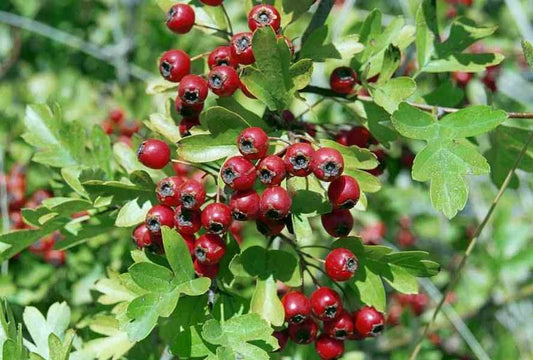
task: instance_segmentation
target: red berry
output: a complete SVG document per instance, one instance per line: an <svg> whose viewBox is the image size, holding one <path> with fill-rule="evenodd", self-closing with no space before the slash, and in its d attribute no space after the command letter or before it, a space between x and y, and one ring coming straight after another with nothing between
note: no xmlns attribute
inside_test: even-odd
<svg viewBox="0 0 533 360"><path fill-rule="evenodd" d="M175 210L174 217L174 224L178 232L183 235L190 235L194 234L200 230L201 226L201 214L199 210L190 210L185 208L179 205Z"/></svg>
<svg viewBox="0 0 533 360"><path fill-rule="evenodd" d="M12 229L22 229L26 228L26 224L24 222L22 215L20 211L14 210L16 211L9 211L9 215L10 227Z"/></svg>
<svg viewBox="0 0 533 360"><path fill-rule="evenodd" d="M321 215L322 224L325 230L333 237L340 237L347 236L351 231L354 225L354 221L352 216L349 210L343 209L336 209L330 213Z"/></svg>
<svg viewBox="0 0 533 360"><path fill-rule="evenodd" d="M135 121L127 121L120 124L119 125L119 129L120 135L130 137L139 132L140 126L139 122Z"/></svg>
<svg viewBox="0 0 533 360"><path fill-rule="evenodd" d="M194 116L196 117L185 117L180 121L179 128L180 136L182 137L186 137L191 135L190 131L194 126L198 126L200 125L200 121L198 116Z"/></svg>
<svg viewBox="0 0 533 360"><path fill-rule="evenodd" d="M228 46L219 46L212 51L209 56L207 62L208 62L209 70L219 66L228 66L232 67L236 69L238 66L238 62L234 60L231 54L231 48Z"/></svg>
<svg viewBox="0 0 533 360"><path fill-rule="evenodd" d="M280 331L276 331L272 334L278 341L279 349L275 351L277 352L282 352L285 348L288 342L289 338L289 334L287 329Z"/></svg>
<svg viewBox="0 0 533 360"><path fill-rule="evenodd" d="M353 69L349 67L337 67L332 73L330 79L330 85L332 90L337 93L342 94L347 94L351 93L354 87L357 82L357 75Z"/></svg>
<svg viewBox="0 0 533 360"><path fill-rule="evenodd" d="M156 189L156 195L160 204L173 207L180 205L180 194L179 190L180 186L183 182L182 178L177 176L173 176L171 177L165 178L158 182Z"/></svg>
<svg viewBox="0 0 533 360"><path fill-rule="evenodd" d="M260 208L261 214L263 217L273 220L280 220L285 218L289 213L291 209L292 204L292 200L290 196L286 190L281 187L277 186L265 189L261 196Z"/></svg>
<svg viewBox="0 0 533 360"><path fill-rule="evenodd" d="M56 267L58 267L65 264L66 260L66 252L63 250L48 250L44 255L44 257L45 261L52 265Z"/></svg>
<svg viewBox="0 0 533 360"><path fill-rule="evenodd" d="M166 26L173 32L179 34L184 34L189 32L193 28L195 21L195 13L192 7L186 4L174 4L170 9L167 15Z"/></svg>
<svg viewBox="0 0 533 360"><path fill-rule="evenodd" d="M222 4L224 0L200 0L203 4L211 6L218 6Z"/></svg>
<svg viewBox="0 0 533 360"><path fill-rule="evenodd" d="M400 229L397 235L396 236L396 240L399 246L403 248L410 247L414 246L416 242L416 238L410 229Z"/></svg>
<svg viewBox="0 0 533 360"><path fill-rule="evenodd" d="M311 163L313 155L315 151L312 146L308 143L298 143L292 145L288 147L284 159L285 164L288 172L295 176L304 177L308 175L312 172Z"/></svg>
<svg viewBox="0 0 533 360"><path fill-rule="evenodd" d="M262 183L267 186L274 186L278 185L282 183L286 176L286 168L285 163L281 157L274 155L269 155L260 162L257 167L257 175Z"/></svg>
<svg viewBox="0 0 533 360"><path fill-rule="evenodd" d="M351 146L355 145L361 148L367 148L370 144L374 142L371 134L368 129L362 126L357 126L347 131L346 137L346 146Z"/></svg>
<svg viewBox="0 0 533 360"><path fill-rule="evenodd" d="M200 262L199 262L197 258L194 262L194 269L197 276L202 277L206 277L212 279L216 278L218 274L219 270L219 264L204 264Z"/></svg>
<svg viewBox="0 0 533 360"><path fill-rule="evenodd" d="M33 253L37 254L41 254L46 252L52 250L56 242L56 233L55 233L48 235L41 238L32 244L29 248L29 250Z"/></svg>
<svg viewBox="0 0 533 360"><path fill-rule="evenodd" d="M248 24L251 31L255 31L258 27L271 26L276 32L279 30L281 23L281 17L279 13L276 8L270 5L258 5L253 7L248 16Z"/></svg>
<svg viewBox="0 0 533 360"><path fill-rule="evenodd" d="M161 75L167 80L173 82L180 82L186 75L190 73L191 67L191 61L189 55L184 52L180 50L171 50L164 53L163 54L160 59L159 68Z"/></svg>
<svg viewBox="0 0 533 360"><path fill-rule="evenodd" d="M350 250L342 248L338 248L331 251L327 256L325 262L325 267L327 275L332 279L336 281L345 281L353 277L358 267L358 262L356 257Z"/></svg>
<svg viewBox="0 0 533 360"><path fill-rule="evenodd" d="M315 347L318 354L322 360L332 360L339 359L343 355L345 350L344 341L338 340L329 336L325 334L321 334L318 338L315 343Z"/></svg>
<svg viewBox="0 0 533 360"><path fill-rule="evenodd" d="M350 209L354 207L357 203L360 197L360 188L358 183L352 176L343 175L335 180L331 182L328 188L328 198L334 209Z"/></svg>
<svg viewBox="0 0 533 360"><path fill-rule="evenodd" d="M132 240L136 246L140 249L147 247L149 247L152 243L150 235L150 232L147 227L145 223L138 225L134 230L132 234Z"/></svg>
<svg viewBox="0 0 533 360"><path fill-rule="evenodd" d="M264 235L269 237L272 236L279 235L285 227L285 222L282 220L273 220L260 216L256 221L256 227L259 232Z"/></svg>
<svg viewBox="0 0 533 360"><path fill-rule="evenodd" d="M211 265L216 264L222 259L225 254L226 248L226 244L219 235L213 234L202 234L197 240L195 244L195 256L199 263Z"/></svg>
<svg viewBox="0 0 533 360"><path fill-rule="evenodd" d="M330 321L335 319L341 315L343 311L343 306L342 301L338 293L330 288L326 287L321 287L314 291L310 298L312 312L315 317L320 320L325 321Z"/></svg>
<svg viewBox="0 0 533 360"><path fill-rule="evenodd" d="M191 256L194 256L194 246L196 242L196 238L194 234L186 234L180 233L181 236L185 242L189 251Z"/></svg>
<svg viewBox="0 0 533 360"><path fill-rule="evenodd" d="M253 187L256 179L256 171L254 165L248 160L241 156L235 156L228 159L221 169L221 175L224 183L234 190L244 191Z"/></svg>
<svg viewBox="0 0 533 360"><path fill-rule="evenodd" d="M269 138L265 131L258 127L251 127L242 131L237 138L237 142L238 148L241 154L246 158L250 160L254 160L261 159L265 157L268 151L269 147Z"/></svg>
<svg viewBox="0 0 533 360"><path fill-rule="evenodd" d="M233 67L222 65L223 66L218 66L212 69L208 75L208 85L212 92L221 97L227 97L232 96L235 92L240 86L240 82L239 75Z"/></svg>
<svg viewBox="0 0 533 360"><path fill-rule="evenodd" d="M54 196L53 195L52 193L46 190L41 189L34 192L28 201L26 205L26 207L31 208L35 208L41 205L45 200L50 198ZM25 185L19 185L24 189L25 189ZM8 185L11 187L12 189L12 185Z"/></svg>
<svg viewBox="0 0 533 360"><path fill-rule="evenodd" d="M139 147L137 151L137 155L140 162L146 166L153 169L161 169L165 167L170 161L171 152L170 148L166 142L156 139L148 139L143 142Z"/></svg>
<svg viewBox="0 0 533 360"><path fill-rule="evenodd" d="M344 170L344 160L342 154L338 151L334 149L325 147L315 151L312 157L311 166L313 172L317 178L323 181L332 181L340 177Z"/></svg>
<svg viewBox="0 0 533 360"><path fill-rule="evenodd" d="M180 189L181 203L184 208L194 210L198 210L202 206L205 201L206 197L206 191L204 185L197 181L193 180L188 180L183 183Z"/></svg>
<svg viewBox="0 0 533 360"><path fill-rule="evenodd" d="M202 77L197 75L192 74L190 75L186 75L181 81L178 88L178 93L183 103L189 106L204 102L208 95L208 84L206 80Z"/></svg>
<svg viewBox="0 0 533 360"><path fill-rule="evenodd" d="M109 118L113 123L118 124L122 123L122 122L124 119L125 115L123 110L119 108L114 108L116 109L111 110L109 114Z"/></svg>
<svg viewBox="0 0 533 360"><path fill-rule="evenodd" d="M221 234L226 232L230 226L232 221L231 209L228 205L221 203L213 203L206 206L202 212L201 219L202 225L206 231L216 234Z"/></svg>
<svg viewBox="0 0 533 360"><path fill-rule="evenodd" d="M170 207L162 205L155 205L147 212L145 223L149 231L152 233L158 234L161 233L161 227L166 226L173 228L174 226L174 211Z"/></svg>
<svg viewBox="0 0 533 360"><path fill-rule="evenodd" d="M452 78L455 83L460 87L466 87L470 82L473 79L474 75L473 73L463 72L462 72L457 71L452 73Z"/></svg>
<svg viewBox="0 0 533 360"><path fill-rule="evenodd" d="M384 318L383 314L379 312L373 307L367 307L360 308L354 315L355 331L362 336L367 337L374 337L378 335L383 331L384 327Z"/></svg>
<svg viewBox="0 0 533 360"><path fill-rule="evenodd" d="M241 80L240 87L241 91L249 98L254 99L256 99L256 96L252 94L243 82Z"/></svg>
<svg viewBox="0 0 533 360"><path fill-rule="evenodd" d="M295 324L301 323L310 316L311 312L311 307L310 303L308 299L302 292L293 291L286 294L281 300L284 308L285 314L285 320L290 323Z"/></svg>
<svg viewBox="0 0 533 360"><path fill-rule="evenodd" d="M278 41L279 39L283 39L288 47L292 57L295 53L295 48L293 42L287 37L283 35L279 34L277 36Z"/></svg>
<svg viewBox="0 0 533 360"><path fill-rule="evenodd" d="M230 44L232 57L240 64L249 65L255 62L255 60L252 47L253 33L249 32L241 32L243 33L238 33L233 36Z"/></svg>
<svg viewBox="0 0 533 360"><path fill-rule="evenodd" d="M236 192L231 196L230 203L231 211L234 219L241 221L247 221L245 220L255 219L259 215L260 207L260 197L255 190L248 190L246 191Z"/></svg>
<svg viewBox="0 0 533 360"><path fill-rule="evenodd" d="M100 125L103 131L108 135L109 135L113 134L114 130L114 125L111 121L105 120L100 123Z"/></svg>
<svg viewBox="0 0 533 360"><path fill-rule="evenodd" d="M349 337L353 335L354 329L354 320L352 314L344 310L343 312L337 319L330 321L324 323L324 333L325 333L333 338L340 340L344 340Z"/></svg>
<svg viewBox="0 0 533 360"><path fill-rule="evenodd" d="M318 330L318 326L315 321L311 318L307 318L304 322L297 324L289 324L288 330L290 339L297 344L303 345L312 343L316 338Z"/></svg>
<svg viewBox="0 0 533 360"><path fill-rule="evenodd" d="M183 102L179 96L175 98L175 106L176 112L177 112L185 118L197 117L202 111L204 107L204 103L199 103L191 105L188 105L184 103Z"/></svg>
<svg viewBox="0 0 533 360"><path fill-rule="evenodd" d="M229 231L232 236L239 245L241 245L243 241L243 237L242 233L244 228L243 223L244 222L234 220L230 226Z"/></svg>

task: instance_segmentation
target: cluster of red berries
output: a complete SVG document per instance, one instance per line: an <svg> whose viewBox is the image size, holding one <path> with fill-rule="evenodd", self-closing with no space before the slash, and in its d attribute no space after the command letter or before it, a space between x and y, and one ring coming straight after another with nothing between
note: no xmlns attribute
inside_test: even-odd
<svg viewBox="0 0 533 360"><path fill-rule="evenodd" d="M122 142L131 147L131 139L133 135L139 132L140 128L140 124L138 121L126 119L126 116L123 110L119 108L115 108L108 113L108 118L102 121L100 125L106 134L110 135L117 134L118 136L117 141Z"/></svg>
<svg viewBox="0 0 533 360"><path fill-rule="evenodd" d="M413 294L407 295L409 294L394 293L391 300L387 318L387 325L392 326L398 325L400 323L400 319L402 315L405 311L409 311L413 315L417 317L421 316L425 311L429 304L429 297L425 293Z"/></svg>

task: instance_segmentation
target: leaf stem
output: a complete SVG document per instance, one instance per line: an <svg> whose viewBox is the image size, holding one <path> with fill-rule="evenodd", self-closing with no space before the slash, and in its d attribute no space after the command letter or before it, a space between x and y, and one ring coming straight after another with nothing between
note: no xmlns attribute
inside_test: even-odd
<svg viewBox="0 0 533 360"><path fill-rule="evenodd" d="M233 29L232 23L228 13L223 3L222 2L221 6L225 17L229 28L229 34L232 38L234 34Z"/></svg>
<svg viewBox="0 0 533 360"><path fill-rule="evenodd" d="M192 56L190 60L193 61L200 59L209 55L211 53L209 52L204 52L206 53L202 53L197 55L193 57Z"/></svg>
<svg viewBox="0 0 533 360"><path fill-rule="evenodd" d="M269 139L272 141L276 141L285 143L286 144L291 145L293 144L289 141L279 137L270 137Z"/></svg>
<svg viewBox="0 0 533 360"><path fill-rule="evenodd" d="M228 32L228 31L211 26L202 24L197 24L196 22L195 26L198 27L202 28L219 32L229 37L233 36L232 33Z"/></svg>

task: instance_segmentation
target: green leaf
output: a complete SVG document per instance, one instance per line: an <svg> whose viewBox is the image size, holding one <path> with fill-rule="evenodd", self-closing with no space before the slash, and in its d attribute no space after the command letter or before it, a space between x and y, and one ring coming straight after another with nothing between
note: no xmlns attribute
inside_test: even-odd
<svg viewBox="0 0 533 360"><path fill-rule="evenodd" d="M522 40L521 45L522 43L523 52L527 62L529 66L532 70L533 72L533 46L530 42L526 40Z"/></svg>
<svg viewBox="0 0 533 360"><path fill-rule="evenodd" d="M247 249L238 256L233 259L231 263L230 268L236 276L244 276L257 277L262 280L266 280L272 275L274 279L286 282L290 282L295 279L294 272L299 271L298 260L294 254L280 250L267 250L259 246L254 246Z"/></svg>
<svg viewBox="0 0 533 360"><path fill-rule="evenodd" d="M318 28L324 25L334 5L335 1L333 0L322 0L319 4L309 24L302 37L302 44L305 44L308 38L313 31Z"/></svg>
<svg viewBox="0 0 533 360"><path fill-rule="evenodd" d="M294 90L300 90L306 87L310 83L313 71L313 63L311 59L302 59L292 65L289 70L290 71L290 75L293 80L294 84Z"/></svg>
<svg viewBox="0 0 533 360"><path fill-rule="evenodd" d="M354 277L355 282L354 286L358 293L361 301L367 305L375 307L379 312L386 312L386 295L382 280L379 275L375 274L366 267L360 265L360 267L357 271Z"/></svg>
<svg viewBox="0 0 533 360"><path fill-rule="evenodd" d="M91 141L92 147L92 153L94 165L102 169L109 178L113 177L112 176L112 171L111 164L110 160L112 156L111 139L103 130L101 126L95 125L93 128ZM83 141L80 138L79 141Z"/></svg>
<svg viewBox="0 0 533 360"><path fill-rule="evenodd" d="M282 22L284 26L295 21L302 15L308 11L314 2L314 0L303 0L299 1L287 0L276 0L276 4L278 9L283 9ZM281 6L278 5L281 3Z"/></svg>
<svg viewBox="0 0 533 360"><path fill-rule="evenodd" d="M154 190L123 182L115 181L107 181L107 182L96 180L92 180L83 182L83 186L92 198L101 197L113 197L113 202L117 203L129 201L133 198L137 198L139 203L144 203L148 201L153 203L157 203L157 199Z"/></svg>
<svg viewBox="0 0 533 360"><path fill-rule="evenodd" d="M504 56L500 54L456 54L440 59L430 60L423 70L430 73L449 72L461 71L462 72L479 72L483 71L488 67L494 66L499 64L504 60Z"/></svg>
<svg viewBox="0 0 533 360"><path fill-rule="evenodd" d="M216 106L210 108L202 113L201 118L201 123L207 127L213 137L222 134L223 134L229 130L240 132L246 128L251 126L246 120L239 115L223 107Z"/></svg>
<svg viewBox="0 0 533 360"><path fill-rule="evenodd" d="M397 134L392 128L390 121L390 114L381 107L377 105L373 102L363 102L363 105L368 123L368 126L371 133L380 143L389 148L389 143L395 141L397 138Z"/></svg>
<svg viewBox="0 0 533 360"><path fill-rule="evenodd" d="M264 108L261 107L253 112L244 107L242 104L233 97L220 97L216 100L218 105L227 109L232 112L237 114L253 127L259 127L263 128L266 132L270 132L270 128L258 113L262 114L264 112Z"/></svg>
<svg viewBox="0 0 533 360"><path fill-rule="evenodd" d="M383 85L371 86L370 89L371 94L375 102L391 114L398 109L399 104L409 98L416 90L416 84L413 79L406 77L400 77L392 79Z"/></svg>
<svg viewBox="0 0 533 360"><path fill-rule="evenodd" d="M115 223L116 227L129 227L137 225L144 221L147 213L151 207L151 203L147 201L140 207L136 198L125 204L120 210L117 216Z"/></svg>
<svg viewBox="0 0 533 360"><path fill-rule="evenodd" d="M417 57L418 65L420 69L424 67L430 59L433 49L433 44L435 37L435 32L431 31L428 22L432 20L431 17L432 14L428 14L428 1L424 1L417 12L416 17L416 41Z"/></svg>
<svg viewBox="0 0 533 360"><path fill-rule="evenodd" d="M277 285L272 275L265 280L258 279L252 298L250 306L252 312L257 314L274 326L283 326L285 315L283 306L277 294Z"/></svg>
<svg viewBox="0 0 533 360"><path fill-rule="evenodd" d="M165 293L170 292L175 288L172 283L174 276L170 270L162 266L147 262L139 262L141 263L136 263L131 266L128 271L137 285L146 290L153 292L161 292Z"/></svg>
<svg viewBox="0 0 533 360"><path fill-rule="evenodd" d="M437 44L436 48L439 58L445 58L455 53L459 53L466 49L471 45L477 41L490 36L497 30L498 26L486 27L477 27L473 21L463 17L461 17L454 20L448 39L442 43Z"/></svg>
<svg viewBox="0 0 533 360"><path fill-rule="evenodd" d="M236 139L240 132L232 130L216 136L208 135L194 135L184 138L178 142L178 156L184 160L195 163L206 163L222 159L239 154L236 144Z"/></svg>
<svg viewBox="0 0 533 360"><path fill-rule="evenodd" d="M327 213L331 211L331 204L328 202L325 190L319 180L314 177L309 177L305 178L301 177L293 177L288 180L287 183L288 190L292 197L292 214L297 215L304 215L308 217L315 216L321 214Z"/></svg>
<svg viewBox="0 0 533 360"><path fill-rule="evenodd" d="M167 259L175 275L175 284L181 284L194 278L194 269L189 250L182 236L176 231L167 227L163 227L162 231L164 248Z"/></svg>
<svg viewBox="0 0 533 360"><path fill-rule="evenodd" d="M159 170L154 170L150 169L145 166L137 159L137 155L135 151L122 142L114 143L113 149L113 153L116 160L119 165L129 174L135 171L141 170L147 172L154 179L161 179L165 173Z"/></svg>
<svg viewBox="0 0 533 360"><path fill-rule="evenodd" d="M165 138L172 143L175 143L181 139L181 136L179 131L179 127L176 125L171 117L160 113L156 113L149 116L149 121L145 121L144 123L148 128L154 132L159 134Z"/></svg>
<svg viewBox="0 0 533 360"><path fill-rule="evenodd" d="M457 106L463 102L465 95L463 90L453 85L451 81L445 81L440 83L438 87L431 92L423 96L423 97L427 104L436 106L447 107L453 107Z"/></svg>
<svg viewBox="0 0 533 360"><path fill-rule="evenodd" d="M315 62L323 62L329 59L342 59L342 55L332 43L326 43L328 36L329 30L327 24L314 30L303 45L300 52L300 56L305 59L306 58L311 60Z"/></svg>
<svg viewBox="0 0 533 360"><path fill-rule="evenodd" d="M391 44L386 50L384 54L383 62L378 81L378 87L384 84L390 80L400 65L401 61L401 52L399 48Z"/></svg>

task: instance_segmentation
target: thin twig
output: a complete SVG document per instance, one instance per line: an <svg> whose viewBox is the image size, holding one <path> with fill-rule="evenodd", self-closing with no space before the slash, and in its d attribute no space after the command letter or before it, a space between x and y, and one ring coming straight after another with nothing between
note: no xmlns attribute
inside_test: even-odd
<svg viewBox="0 0 533 360"><path fill-rule="evenodd" d="M207 29L219 32L229 37L230 36L232 36L231 33L225 30L217 28L212 26L201 24L195 24L196 27L204 28Z"/></svg>
<svg viewBox="0 0 533 360"><path fill-rule="evenodd" d="M10 224L8 206L7 181L7 172L5 166L4 149L1 143L0 146L0 213L2 221L2 233L7 233L9 230ZM2 263L1 270L2 275L7 275L9 263L7 259Z"/></svg>
<svg viewBox="0 0 533 360"><path fill-rule="evenodd" d="M232 23L228 13L224 5L225 4L221 4L222 9L227 22L227 23L229 30L229 34L233 37L234 34L233 29Z"/></svg>

